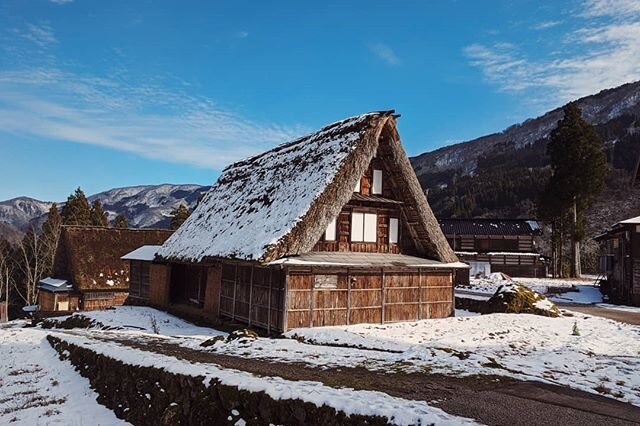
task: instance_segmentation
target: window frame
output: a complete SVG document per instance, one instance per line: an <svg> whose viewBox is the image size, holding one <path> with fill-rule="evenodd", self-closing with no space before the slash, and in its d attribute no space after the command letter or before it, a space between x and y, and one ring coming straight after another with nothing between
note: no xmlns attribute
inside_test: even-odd
<svg viewBox="0 0 640 426"><path fill-rule="evenodd" d="M390 217L389 220L389 231L388 235L389 239L389 244L398 244L399 242L400 234L400 230L399 219L394 217ZM394 231L394 225L392 224L395 224L395 232ZM395 234L395 238L391 238L394 236L394 232Z"/></svg>
<svg viewBox="0 0 640 426"><path fill-rule="evenodd" d="M325 228L324 240L327 241L337 241L337 218L333 218L328 224L326 230ZM331 233L330 234L330 229L332 232L332 237L330 237Z"/></svg>
<svg viewBox="0 0 640 426"><path fill-rule="evenodd" d="M357 243L377 243L378 225L378 216L376 213L360 212L355 211L351 213L351 224L350 241ZM373 222L373 228L370 227Z"/></svg>
<svg viewBox="0 0 640 426"><path fill-rule="evenodd" d="M378 169L373 169L372 176L372 181L371 194L376 195L381 195L383 190L383 175L382 170Z"/></svg>

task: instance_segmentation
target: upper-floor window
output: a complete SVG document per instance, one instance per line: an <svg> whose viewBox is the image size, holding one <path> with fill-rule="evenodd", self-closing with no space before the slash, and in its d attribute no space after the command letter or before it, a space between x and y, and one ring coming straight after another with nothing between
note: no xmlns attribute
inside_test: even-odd
<svg viewBox="0 0 640 426"><path fill-rule="evenodd" d="M396 218L390 218L389 221L389 244L396 244L398 243L399 231L399 220Z"/></svg>
<svg viewBox="0 0 640 426"><path fill-rule="evenodd" d="M373 173L373 177L372 194L382 194L382 170L375 170L374 168Z"/></svg>
<svg viewBox="0 0 640 426"><path fill-rule="evenodd" d="M336 239L336 219L334 218L329 224L326 229L325 234L325 241L335 241Z"/></svg>
<svg viewBox="0 0 640 426"><path fill-rule="evenodd" d="M354 192L360 192L361 190L361 179L358 179L358 180L355 187Z"/></svg>
<svg viewBox="0 0 640 426"><path fill-rule="evenodd" d="M351 216L351 242L377 242L377 214L353 212Z"/></svg>

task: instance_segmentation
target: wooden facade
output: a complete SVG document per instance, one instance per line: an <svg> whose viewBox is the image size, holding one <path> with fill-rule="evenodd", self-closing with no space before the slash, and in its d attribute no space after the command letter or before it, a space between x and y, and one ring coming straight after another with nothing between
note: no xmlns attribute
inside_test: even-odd
<svg viewBox="0 0 640 426"><path fill-rule="evenodd" d="M152 284L150 290L152 305L189 317L214 323L221 318L263 329L268 332L283 332L292 328L365 323L383 323L448 317L454 314L453 278L455 269L450 267L436 268L377 266L346 267L266 265L255 262L246 262L222 259L203 264L171 263L164 265L131 266L131 272L165 266L167 275L161 278L167 285L158 286L151 272ZM401 255L414 255L417 250L402 209L403 203L395 199L393 181L385 179L388 175L380 159L374 158L349 201L338 214L331 232L325 231L311 252L341 252L347 260L350 253L363 253ZM372 241L353 241L354 214L376 215ZM377 185L383 184L373 195L373 173L378 173ZM138 280L132 276L130 281L134 283ZM164 294L153 296L156 291Z"/></svg>
<svg viewBox="0 0 640 426"><path fill-rule="evenodd" d="M57 293L46 291L39 291L38 296L38 310L42 312L72 312L80 309L80 296L81 295L67 292Z"/></svg>
<svg viewBox="0 0 640 426"><path fill-rule="evenodd" d="M334 270L322 268L296 269L287 270L286 324L287 328L342 325L365 323L384 323L449 317L453 315L454 301L451 271L426 271L419 269L404 269L398 270L381 268L378 272L371 268Z"/></svg>
<svg viewBox="0 0 640 426"><path fill-rule="evenodd" d="M481 271L500 272L516 277L545 277L547 273L547 264L543 256L537 252L537 239L541 234L541 229L535 220L506 219L451 219L440 221L447 240L461 261L471 264L470 273L473 275ZM469 276L460 270L455 280L457 284L468 284Z"/></svg>
<svg viewBox="0 0 640 426"><path fill-rule="evenodd" d="M293 328L366 323L385 323L447 317L454 315L453 269L393 268L360 268L264 266L245 262L224 261L210 266L198 266L208 274L200 300L176 296L175 287L187 287L191 284L170 278L174 271L183 269L175 264L150 264L153 283L150 294L150 305L187 317L216 324L220 319L235 322L262 329L270 333L286 331ZM189 276L199 282L199 274Z"/></svg>
<svg viewBox="0 0 640 426"><path fill-rule="evenodd" d="M631 305L640 306L640 216L617 224L609 231L596 238L600 243L602 252L600 263L601 272L606 278L606 285L602 286L612 302Z"/></svg>

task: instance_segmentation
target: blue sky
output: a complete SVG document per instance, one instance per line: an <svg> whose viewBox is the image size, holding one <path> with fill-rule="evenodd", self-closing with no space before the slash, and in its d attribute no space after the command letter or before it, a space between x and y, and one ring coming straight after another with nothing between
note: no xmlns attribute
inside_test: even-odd
<svg viewBox="0 0 640 426"><path fill-rule="evenodd" d="M225 165L345 117L373 110L394 109L401 114L400 131L406 149L410 156L496 131L562 104L566 101L640 78L640 0L508 1L448 1L276 2L21 0L0 1L0 183L0 200L25 195L47 200L62 200L79 184L89 194L120 186L169 182L211 184Z"/></svg>

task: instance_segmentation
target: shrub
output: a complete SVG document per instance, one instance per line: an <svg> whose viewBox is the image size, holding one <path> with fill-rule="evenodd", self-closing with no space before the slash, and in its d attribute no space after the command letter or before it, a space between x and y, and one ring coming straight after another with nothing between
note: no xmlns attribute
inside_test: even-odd
<svg viewBox="0 0 640 426"><path fill-rule="evenodd" d="M556 305L551 302L544 296L526 287L516 283L511 283L499 286L497 291L487 302L485 306L485 313L525 313L551 317L559 317L561 314Z"/></svg>

